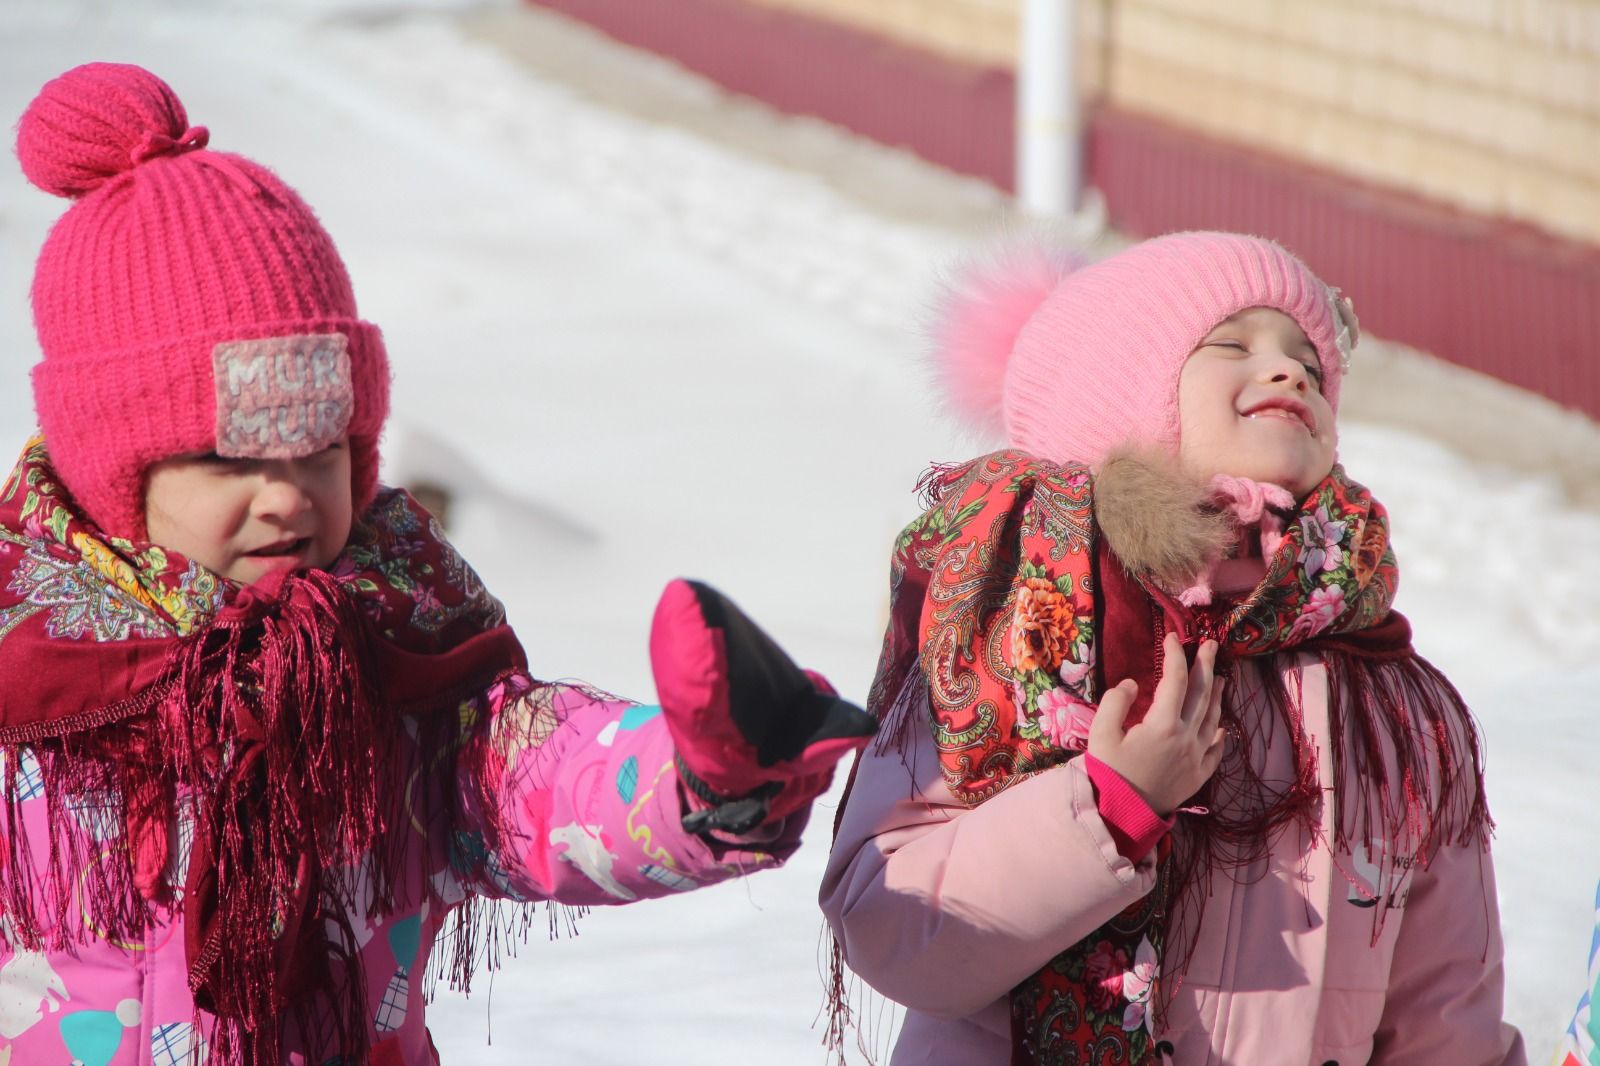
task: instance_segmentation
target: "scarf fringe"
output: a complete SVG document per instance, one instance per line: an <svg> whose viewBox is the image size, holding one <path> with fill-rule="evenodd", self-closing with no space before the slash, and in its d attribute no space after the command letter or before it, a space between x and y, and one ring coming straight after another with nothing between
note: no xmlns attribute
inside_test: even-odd
<svg viewBox="0 0 1600 1066"><path fill-rule="evenodd" d="M898 1005L866 984L849 969L844 960L841 946L825 925L819 938L818 960L819 974L827 991L825 1001L813 1023L825 1021L823 1043L829 1063L844 1066L848 1063L847 1046L849 1033L855 1033L855 1048L868 1066L884 1061L892 1051L891 1041L900 1009Z"/></svg>
<svg viewBox="0 0 1600 1066"><path fill-rule="evenodd" d="M476 784L475 809L486 820L485 831L496 841L513 838L515 813L504 809L502 802L509 754L534 751L548 741L567 719L565 694L581 696L584 702L621 702L618 697L575 681L556 685L538 682L521 673L506 672L490 686L491 698L502 702L489 743L479 743L454 755L465 760L459 769ZM453 991L470 993L472 976L480 970L496 971L530 939L539 924L539 903L517 898L514 886L494 869L479 869L477 890L455 909L448 929L439 936L427 971L428 996L441 983ZM590 911L587 906L544 903L543 910L548 940L578 935L577 922ZM450 825L463 825L462 810L452 806ZM455 743L458 747L472 731L460 729ZM458 803L462 797L451 789L452 800Z"/></svg>
<svg viewBox="0 0 1600 1066"><path fill-rule="evenodd" d="M394 731L380 729L368 653L357 635L367 631L358 609L329 575L315 572L285 580L275 598L250 589L207 630L174 643L154 711L94 729L4 746L5 918L15 944L33 950L68 950L96 939L139 945L154 921L156 905L181 905L192 946L189 982L197 1008L216 1015L208 1041L214 1062L277 1062L284 1051L283 1031L362 1062L367 1050L366 1006L348 893L320 875L365 854L359 874L373 885L371 914L393 907L391 814L380 807L378 785L395 763ZM37 869L20 805L43 791L51 827L44 870ZM323 997L339 1005L332 1013L314 1009Z"/></svg>
<svg viewBox="0 0 1600 1066"><path fill-rule="evenodd" d="M855 1046L868 1066L874 1066L893 1049L889 1043L896 1005L867 985L850 970L844 958L842 946L825 922L819 937L818 965L825 996L816 1019L824 1022L823 1044L830 1062L845 1066L848 1033L855 1032ZM882 715L879 729L867 748L874 755L898 752L910 783L916 774L908 759L913 728L922 719L915 712L916 674L905 682ZM836 839L860 764L859 759L852 764L834 820L831 836ZM883 1020L886 1013L891 1017L886 1025Z"/></svg>
<svg viewBox="0 0 1600 1066"><path fill-rule="evenodd" d="M1472 715L1454 686L1429 662L1417 655L1351 667L1360 658L1342 650L1325 651L1331 703L1342 712L1333 717L1333 772L1342 809L1336 822L1333 852L1337 860L1360 851L1370 870L1340 869L1355 890L1374 903L1373 943L1380 937L1388 911L1404 905L1407 881L1413 869L1426 869L1441 847L1486 846L1495 828L1487 804L1478 731Z"/></svg>
<svg viewBox="0 0 1600 1066"><path fill-rule="evenodd" d="M187 904L190 893L206 891L184 872L216 867L216 902L190 986L206 1019L209 1062L276 1063L289 1051L306 1049L312 1061L364 1061L370 1049L367 996L351 915L374 921L417 899L399 899L394 877L425 838L398 830L413 816L440 833L463 823L457 768L480 784L475 803L494 839L505 839L513 812L500 810L495 752L536 749L565 721L563 694L576 686L545 686L510 668L478 693L523 704L524 713L498 714L495 742L469 744L477 721L463 705L417 720L419 750L438 753L410 795L388 786L398 759L397 731L364 724L373 691L363 654L331 636L348 630L338 587L319 582L316 588L285 591L269 618L262 603L246 602L182 644L171 659L179 683L157 713L98 729L1 749L5 837L4 933L19 949L69 950L98 938L140 944L162 904ZM437 939L424 977L423 995L430 1000L439 985L469 993L475 972L497 969L542 929L550 939L574 935L585 908L517 901L505 881L486 868ZM169 839L168 827L186 823L180 793L220 796L211 822L192 826L200 866L191 863L185 839ZM42 791L52 831L47 847L31 848L20 804ZM306 948L286 925L275 937L256 915L289 915L298 888ZM324 686L331 699L312 699L306 677L324 669L355 683ZM242 737L233 751L219 751L212 739L222 733ZM297 707L295 715L258 716L260 706ZM73 819L101 819L92 832L74 832ZM262 748L296 754L276 761L262 757ZM316 885L299 883L302 870L319 870ZM127 833L128 847L98 842ZM614 700L606 693L585 689L588 698ZM393 738L375 752L372 737ZM29 856L49 856L38 870ZM268 741L273 728L292 734Z"/></svg>
<svg viewBox="0 0 1600 1066"><path fill-rule="evenodd" d="M362 1062L367 1052L366 996L346 884L358 880L371 885L369 915L394 908L394 812L381 805L379 787L397 767L398 737L380 710L365 618L333 576L314 571L286 578L274 596L249 588L204 631L177 644L168 668L178 685L156 714L167 741L162 760L140 766L128 792L133 851L166 850L173 787L215 798L199 808L184 903L190 962L189 982L197 1006L217 1015L211 1045L222 1061L278 1061L284 1015L319 1054L326 1049ZM141 824L134 822L139 798L159 789L166 797ZM357 871L351 880L328 875L355 862ZM318 1025L317 1004L325 999L336 1005Z"/></svg>
<svg viewBox="0 0 1600 1066"><path fill-rule="evenodd" d="M0 912L8 941L17 949L45 952L67 950L96 938L131 944L142 942L152 917L150 905L138 890L129 849L102 846L101 841L123 832L121 806L113 800L119 775L112 766L96 758L85 758L82 735L63 742L5 746L0 752L0 770L3 774L5 890ZM76 820L85 822L86 832L50 832L47 849L34 846L21 806L43 793L49 826L69 826ZM42 870L35 864L42 853L46 857Z"/></svg>

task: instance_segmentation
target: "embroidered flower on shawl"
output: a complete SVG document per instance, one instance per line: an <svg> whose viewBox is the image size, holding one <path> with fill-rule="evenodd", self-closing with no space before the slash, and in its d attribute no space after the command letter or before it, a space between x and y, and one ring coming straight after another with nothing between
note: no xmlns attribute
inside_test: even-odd
<svg viewBox="0 0 1600 1066"><path fill-rule="evenodd" d="M1124 1012L1122 1025L1125 1031L1132 1032L1141 1028L1150 1030L1150 999L1157 971L1156 951L1148 937L1143 937L1136 951L1133 967L1123 974L1121 981L1121 995L1130 1002Z"/></svg>
<svg viewBox="0 0 1600 1066"><path fill-rule="evenodd" d="M1345 533L1345 522L1330 518L1326 505L1322 505L1311 515L1301 515L1299 521L1305 542L1301 560L1307 580L1314 580L1318 573L1335 569L1343 562L1343 551L1340 545Z"/></svg>
<svg viewBox="0 0 1600 1066"><path fill-rule="evenodd" d="M442 609L444 605L437 593L432 587L419 584L411 593L412 597L416 604L418 612L436 612Z"/></svg>
<svg viewBox="0 0 1600 1066"><path fill-rule="evenodd" d="M1048 689L1038 697L1037 704L1039 715L1038 722L1041 732L1056 747L1071 750L1086 750L1090 726L1096 708L1080 700L1066 689L1057 687Z"/></svg>
<svg viewBox="0 0 1600 1066"><path fill-rule="evenodd" d="M74 639L89 636L100 642L127 640L131 637L157 638L167 634L167 628L145 599L133 598L117 586L95 579L85 564L63 561L35 542L25 547L23 556L12 571L6 589L24 598L10 608L0 609L0 640L25 618L49 609L46 627L50 635Z"/></svg>
<svg viewBox="0 0 1600 1066"><path fill-rule="evenodd" d="M1343 613L1345 606L1345 594L1342 587L1336 585L1315 589L1301 612L1294 620L1287 638L1291 642L1306 639L1325 630Z"/></svg>
<svg viewBox="0 0 1600 1066"><path fill-rule="evenodd" d="M1123 983L1128 964L1127 954L1106 940L1100 940L1087 957L1084 978L1091 1007L1096 1011L1105 1012L1113 1009L1123 993Z"/></svg>
<svg viewBox="0 0 1600 1066"><path fill-rule="evenodd" d="M1015 669L1020 672L1033 670L1054 671L1078 636L1078 629L1071 603L1053 582L1042 578L1030 577L1024 580L1017 594L1015 619L1012 632L1012 650Z"/></svg>
<svg viewBox="0 0 1600 1066"><path fill-rule="evenodd" d="M1081 654L1081 661L1070 658L1064 659L1057 674L1063 683L1069 687L1076 688L1082 684L1092 671L1094 662L1092 648L1080 647L1073 649L1074 654Z"/></svg>
<svg viewBox="0 0 1600 1066"><path fill-rule="evenodd" d="M169 559L164 549L153 544L139 550L132 542L116 538L102 542L82 532L73 532L69 538L70 544L78 550L84 563L150 612L163 611L172 621L179 635L187 635L222 604L225 591L216 576L193 562L175 576L175 583L165 584L158 576L169 569ZM118 549L132 559L131 563L118 554Z"/></svg>

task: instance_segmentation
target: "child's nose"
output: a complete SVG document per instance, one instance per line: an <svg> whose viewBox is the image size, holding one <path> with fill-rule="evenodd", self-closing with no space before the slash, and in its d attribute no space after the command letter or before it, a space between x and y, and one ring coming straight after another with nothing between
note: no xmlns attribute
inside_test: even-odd
<svg viewBox="0 0 1600 1066"><path fill-rule="evenodd" d="M300 465L291 459L267 463L263 467L263 481L254 498L252 510L257 517L294 518L311 508L312 502Z"/></svg>
<svg viewBox="0 0 1600 1066"><path fill-rule="evenodd" d="M1297 391L1307 391L1310 387L1310 372L1306 365L1298 359L1283 352L1274 352L1270 357L1268 367L1269 381L1275 384L1288 383Z"/></svg>

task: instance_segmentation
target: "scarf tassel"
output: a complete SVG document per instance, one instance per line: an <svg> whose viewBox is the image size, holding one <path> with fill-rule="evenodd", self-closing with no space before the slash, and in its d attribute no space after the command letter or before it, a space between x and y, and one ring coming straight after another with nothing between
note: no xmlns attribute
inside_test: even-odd
<svg viewBox="0 0 1600 1066"><path fill-rule="evenodd" d="M361 1062L368 1049L367 1000L349 915L355 904L339 886L362 880L370 887L368 917L394 909L392 813L379 804L379 783L396 761L397 739L381 713L360 609L331 576L317 571L285 578L277 588L248 588L212 627L177 645L168 667L175 686L156 714L167 759L148 765L152 779L168 773L177 791L200 796L183 898L191 988L197 1007L217 1015L211 1044L220 1061L279 1061L284 1033ZM322 876L360 862L354 878ZM145 795L150 785L134 781L130 796ZM148 824L170 824L170 808Z"/></svg>
<svg viewBox="0 0 1600 1066"><path fill-rule="evenodd" d="M614 696L588 686L541 684L520 671L508 671L488 686L489 701L500 704L489 743L478 742L458 752L466 733L456 721L446 721L451 735L439 735L425 749L455 760L461 778L476 784L471 800L488 840L505 841L517 838L517 813L506 808L505 797L518 794L504 786L508 752L531 752L544 744L565 722L568 696L578 692L586 702L621 702ZM540 904L520 898L504 872L489 868L490 856L456 856L467 875L475 880L470 893L454 908L431 957L426 978L427 995L441 983L454 992L469 993L473 974L483 970L496 971L539 931ZM543 909L544 933L550 941L577 934L577 923L590 908L545 902ZM452 790L434 809L448 812L449 827L468 823L457 803L465 797Z"/></svg>
<svg viewBox="0 0 1600 1066"><path fill-rule="evenodd" d="M1325 651L1331 705L1340 711L1332 719L1333 771L1345 808L1335 824L1334 855L1363 854L1370 869L1343 871L1352 885L1374 903L1373 943L1379 938L1388 911L1403 905L1405 880L1413 869L1425 869L1441 847L1486 846L1495 826L1487 805L1478 730L1458 691L1434 666L1415 654L1384 661L1361 661L1346 651Z"/></svg>

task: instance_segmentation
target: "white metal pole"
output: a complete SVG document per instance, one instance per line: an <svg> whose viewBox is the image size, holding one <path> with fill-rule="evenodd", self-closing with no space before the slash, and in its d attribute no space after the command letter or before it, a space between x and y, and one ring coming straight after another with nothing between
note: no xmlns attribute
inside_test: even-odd
<svg viewBox="0 0 1600 1066"><path fill-rule="evenodd" d="M1017 199L1024 212L1043 215L1071 215L1078 205L1081 177L1081 124L1078 106L1076 0L1022 0L1017 76L1016 148Z"/></svg>

